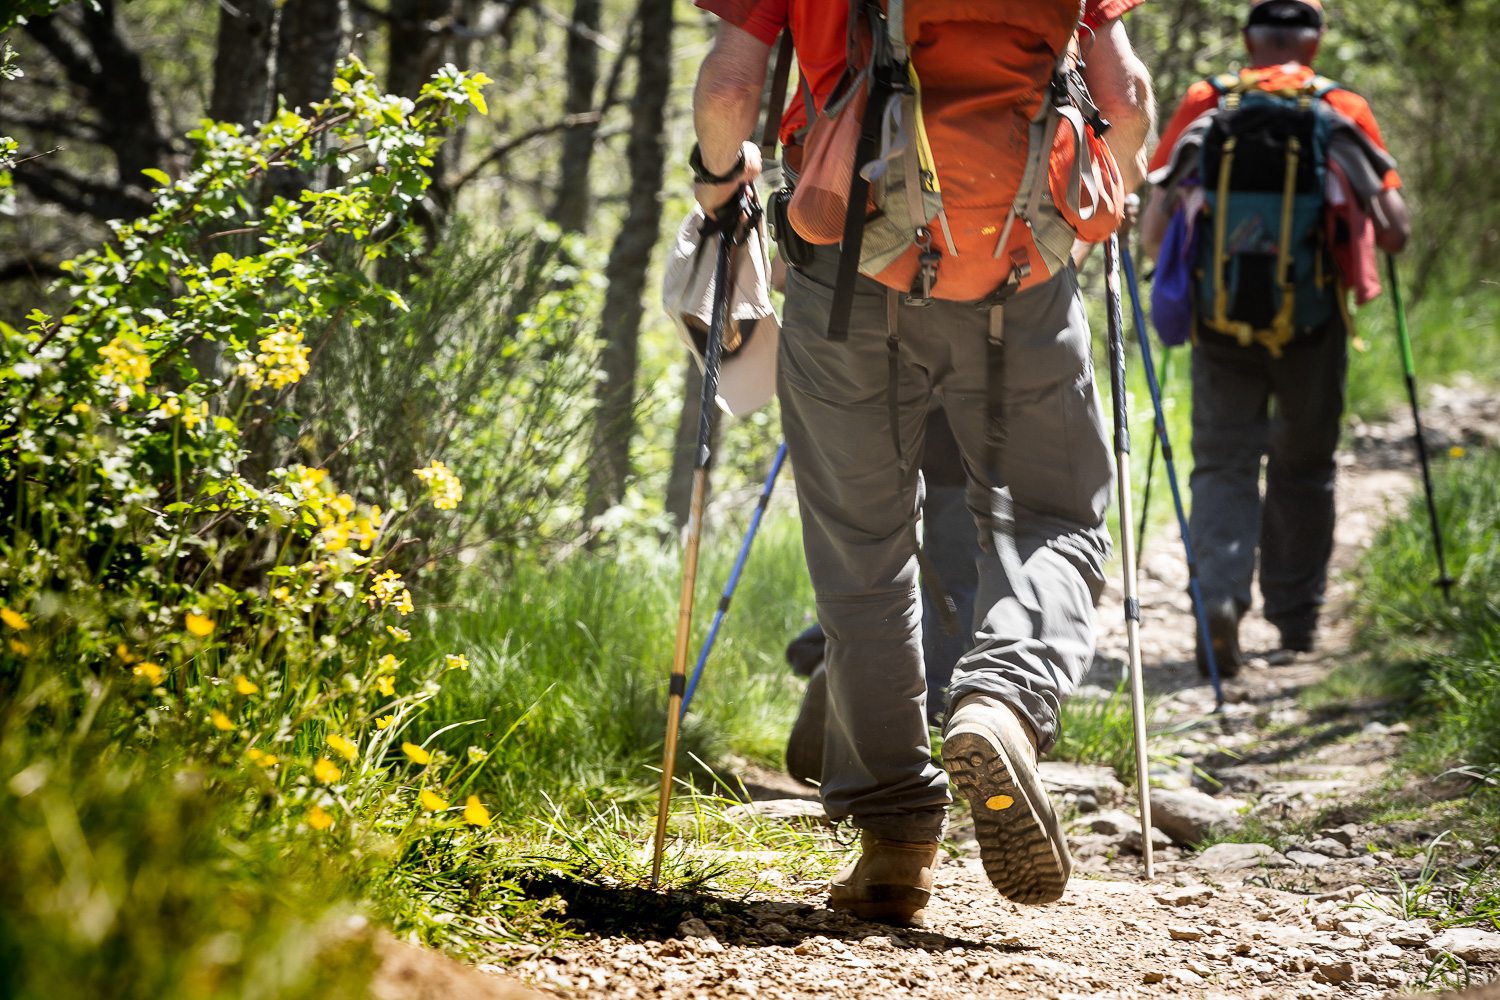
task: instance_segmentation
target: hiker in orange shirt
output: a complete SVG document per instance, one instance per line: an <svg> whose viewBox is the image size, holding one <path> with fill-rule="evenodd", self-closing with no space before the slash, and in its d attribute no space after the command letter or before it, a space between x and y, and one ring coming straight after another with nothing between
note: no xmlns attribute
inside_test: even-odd
<svg viewBox="0 0 1500 1000"><path fill-rule="evenodd" d="M845 182L855 191L821 218L843 223L846 239L804 226L787 275L778 377L783 429L795 471L807 560L826 641L827 708L820 792L829 816L861 830L861 857L833 879L829 905L874 920L921 923L953 783L972 805L985 869L1000 893L1018 903L1049 903L1065 890L1071 862L1059 822L1037 776L1036 759L1057 741L1059 711L1093 661L1095 613L1110 545L1105 519L1114 470L1092 369L1090 333L1072 261L1077 234L1100 240L1118 223L1124 193L1139 182L1153 113L1149 77L1130 47L1118 17L1140 0L1029 0L1024 4L907 3L904 19L888 31L881 3L798 0L696 0L723 19L695 89L697 200L712 214L760 172L759 151L747 141L758 115L768 59L779 32L791 31L801 79L781 131L785 170L803 193L833 191L812 181ZM947 773L933 764L928 731L915 545L925 424L934 397L947 414L968 475L967 500L983 548L972 647L954 670L943 752ZM839 122L840 94L863 89L875 113L856 118L857 133L879 149L860 166L872 194L900 182L903 194L860 219L867 193L849 173L818 176L818 144L803 139L803 121ZM836 89L851 50L861 59L879 63ZM865 269L859 244L874 254L888 247L894 261ZM1059 230L1060 203L1075 208L1090 204ZM847 31L850 10L879 31ZM1066 72L1075 39L1085 68ZM910 56L921 94L898 65Z"/></svg>
<svg viewBox="0 0 1500 1000"><path fill-rule="evenodd" d="M1190 298L1180 309L1152 309L1164 341L1172 342L1164 312L1190 323L1193 348L1193 504L1190 523L1216 661L1221 674L1232 678L1243 665L1237 625L1250 605L1257 550L1265 617L1279 629L1281 648L1299 653L1314 649L1333 539L1335 459L1345 394L1348 325L1345 289L1373 276L1373 244L1397 253L1410 236L1410 217L1373 115L1363 97L1316 75L1312 66L1326 28L1319 0L1253 0L1243 35L1251 67L1193 85L1172 117L1149 166L1155 189L1140 222L1144 248L1156 256L1171 225L1181 227L1170 253L1160 257L1153 307L1174 268ZM1361 277L1337 269L1329 240L1337 224L1327 207L1335 189L1361 200L1374 224ZM1259 485L1262 458L1267 459L1264 503ZM1199 638L1198 665L1207 674L1206 655Z"/></svg>

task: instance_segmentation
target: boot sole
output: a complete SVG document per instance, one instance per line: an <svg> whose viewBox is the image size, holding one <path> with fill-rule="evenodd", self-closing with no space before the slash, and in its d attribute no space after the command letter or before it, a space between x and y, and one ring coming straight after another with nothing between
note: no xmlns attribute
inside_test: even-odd
<svg viewBox="0 0 1500 1000"><path fill-rule="evenodd" d="M1051 804L1034 773L1020 772L1020 781L1010 761L1019 748L1006 752L1003 739L982 726L965 726L944 738L943 761L953 785L969 802L985 871L994 887L1010 901L1032 905L1056 901L1064 894L1072 862L1058 828L1054 838L1047 826L1057 826Z"/></svg>

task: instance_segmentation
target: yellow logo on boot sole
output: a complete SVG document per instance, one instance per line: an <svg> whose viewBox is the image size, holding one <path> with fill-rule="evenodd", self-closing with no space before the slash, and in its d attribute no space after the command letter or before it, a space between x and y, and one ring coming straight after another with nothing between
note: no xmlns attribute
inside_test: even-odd
<svg viewBox="0 0 1500 1000"><path fill-rule="evenodd" d="M1014 800L1011 796L1000 794L991 797L987 799L985 804L989 809L997 811L1008 809L1014 804Z"/></svg>

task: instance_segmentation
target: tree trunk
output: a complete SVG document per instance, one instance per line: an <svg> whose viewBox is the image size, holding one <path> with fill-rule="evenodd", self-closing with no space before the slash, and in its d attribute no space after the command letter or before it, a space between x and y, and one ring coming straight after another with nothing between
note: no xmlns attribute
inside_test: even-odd
<svg viewBox="0 0 1500 1000"><path fill-rule="evenodd" d="M580 232L584 230L590 203L589 177L597 123L564 131L562 140L559 183L550 217L564 232ZM575 29L568 36L566 64L567 88L564 111L568 115L580 115L593 110L599 70L599 46L588 36L598 31L601 22L602 0L575 0L573 18Z"/></svg>
<svg viewBox="0 0 1500 1000"><path fill-rule="evenodd" d="M312 105L329 97L336 63L346 50L345 34L346 0L287 0L282 5L277 41L275 91L289 109L308 116Z"/></svg>
<svg viewBox="0 0 1500 1000"><path fill-rule="evenodd" d="M700 428L700 409L702 389L702 375L695 360L687 356L682 405L674 439L672 463L666 494L665 511L674 521L679 531L687 524L690 512L693 476ZM721 415L714 423L711 435L708 469L710 474L709 485L711 491L713 471L717 463L719 444L722 439L724 423Z"/></svg>
<svg viewBox="0 0 1500 1000"><path fill-rule="evenodd" d="M388 51L387 92L415 99L423 86L448 57L449 24L454 16L454 0L391 0ZM450 201L445 179L451 166L449 154L440 146L432 153L433 165L427 169L432 181L428 189L429 200L414 206L413 216L423 228L429 249L436 245Z"/></svg>
<svg viewBox="0 0 1500 1000"><path fill-rule="evenodd" d="M266 121L271 103L271 55L273 51L277 8L274 0L237 0L235 4L219 4L219 29L209 116L215 120L249 126L253 121Z"/></svg>
<svg viewBox="0 0 1500 1000"><path fill-rule="evenodd" d="M592 518L620 501L631 474L630 450L635 428L635 381L645 278L658 237L662 210L660 199L665 151L664 112L671 81L672 0L642 0L639 15L638 86L631 104L631 123L627 151L630 180L627 216L613 246L605 273L608 283L601 327L603 379L599 387L595 439L596 451L589 482L587 512Z"/></svg>

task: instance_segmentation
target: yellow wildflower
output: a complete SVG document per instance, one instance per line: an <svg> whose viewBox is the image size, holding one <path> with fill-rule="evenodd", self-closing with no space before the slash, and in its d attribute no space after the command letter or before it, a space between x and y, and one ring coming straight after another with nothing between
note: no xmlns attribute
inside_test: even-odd
<svg viewBox="0 0 1500 1000"><path fill-rule="evenodd" d="M1466 452L1465 447L1454 445L1449 450L1450 457L1457 459L1465 456Z"/></svg>
<svg viewBox="0 0 1500 1000"><path fill-rule="evenodd" d="M377 729L383 730L390 726L393 722L395 718L393 714L388 714L388 715L376 718Z"/></svg>
<svg viewBox="0 0 1500 1000"><path fill-rule="evenodd" d="M432 492L433 507L440 510L454 509L463 497L463 488L460 482L442 461L434 461L431 466L413 471Z"/></svg>
<svg viewBox="0 0 1500 1000"><path fill-rule="evenodd" d="M423 807L428 810L436 812L448 809L449 803L429 790L423 789L420 794L420 800Z"/></svg>
<svg viewBox="0 0 1500 1000"><path fill-rule="evenodd" d="M154 685L159 684L165 674L160 666L152 662L142 662L131 669L134 675L144 678Z"/></svg>
<svg viewBox="0 0 1500 1000"><path fill-rule="evenodd" d="M400 665L400 661L392 654L387 653L377 661L377 667L383 672L394 672Z"/></svg>
<svg viewBox="0 0 1500 1000"><path fill-rule="evenodd" d="M329 758L323 757L314 765L314 775L320 782L331 783L338 780L342 776L342 772Z"/></svg>
<svg viewBox="0 0 1500 1000"><path fill-rule="evenodd" d="M318 805L314 805L307 811L307 822L316 830L321 831L329 829L333 824L333 817Z"/></svg>
<svg viewBox="0 0 1500 1000"><path fill-rule="evenodd" d="M182 422L185 427L192 428L206 420L208 416L209 406L207 401L201 401L195 405L191 405L182 412Z"/></svg>
<svg viewBox="0 0 1500 1000"><path fill-rule="evenodd" d="M429 763L431 759L431 753L418 745L408 742L403 742L402 747L403 753L415 763L425 765Z"/></svg>
<svg viewBox="0 0 1500 1000"><path fill-rule="evenodd" d="M217 710L213 710L210 714L211 721L215 727L222 731L230 731L235 728L234 724L224 712Z"/></svg>
<svg viewBox="0 0 1500 1000"><path fill-rule="evenodd" d="M340 735L332 734L327 737L327 744L346 759L351 761L357 758L358 752L356 745Z"/></svg>
<svg viewBox="0 0 1500 1000"><path fill-rule="evenodd" d="M162 401L158 412L165 417L173 417L179 415L182 411L181 401L179 397L175 395L169 395Z"/></svg>
<svg viewBox="0 0 1500 1000"><path fill-rule="evenodd" d="M491 821L490 815L477 796L469 796L464 811L464 818L470 824L481 827L487 827Z"/></svg>
<svg viewBox="0 0 1500 1000"><path fill-rule="evenodd" d="M388 570L374 577L371 583L370 595L366 598L369 606L373 608L377 601L388 603L396 599L405 588L401 576L394 571Z"/></svg>
<svg viewBox="0 0 1500 1000"><path fill-rule="evenodd" d="M265 756L264 752L257 748L252 747L246 751L246 756L253 762L257 762Z"/></svg>
<svg viewBox="0 0 1500 1000"><path fill-rule="evenodd" d="M8 646L14 655L24 657L30 654L31 648L27 643L15 638L8 639Z"/></svg>
<svg viewBox="0 0 1500 1000"><path fill-rule="evenodd" d="M393 681L390 677L382 676L377 678L376 685L379 692L382 696L387 697L393 696L395 690Z"/></svg>
<svg viewBox="0 0 1500 1000"><path fill-rule="evenodd" d="M30 628L30 624L19 614L8 607L0 606L0 619L11 628L17 630L25 630Z"/></svg>
<svg viewBox="0 0 1500 1000"><path fill-rule="evenodd" d="M134 662L135 658L129 651L125 644L122 642L116 646L115 654L127 665Z"/></svg>
<svg viewBox="0 0 1500 1000"><path fill-rule="evenodd" d="M247 378L252 389L261 389L267 382L277 390L296 383L309 372L309 349L304 345L301 331L294 327L282 325L260 342L260 351L252 361L242 361L236 373Z"/></svg>
<svg viewBox="0 0 1500 1000"><path fill-rule="evenodd" d="M453 670L469 670L469 664L465 655L461 654L447 654L444 659L448 669Z"/></svg>
<svg viewBox="0 0 1500 1000"><path fill-rule="evenodd" d="M264 768L269 768L274 766L280 761L277 756L270 754L265 754L259 761L260 766Z"/></svg>
<svg viewBox="0 0 1500 1000"><path fill-rule="evenodd" d="M215 625L209 618L193 613L188 613L185 620L186 628L193 635L203 637L214 631Z"/></svg>
<svg viewBox="0 0 1500 1000"><path fill-rule="evenodd" d="M380 506L372 506L368 514L362 514L354 518L349 524L348 533L355 540L362 551L368 551L378 538L380 531L383 526L383 515Z"/></svg>
<svg viewBox="0 0 1500 1000"><path fill-rule="evenodd" d="M411 637L410 631L405 629L389 625L385 628L394 638L398 643L409 641Z"/></svg>
<svg viewBox="0 0 1500 1000"><path fill-rule="evenodd" d="M285 586L278 586L271 591L272 598L278 602L284 604L289 602L291 597L291 592L289 588Z"/></svg>
<svg viewBox="0 0 1500 1000"><path fill-rule="evenodd" d="M80 401L74 404L71 408L72 412L80 414L86 414L90 413L92 408L88 403Z"/></svg>
<svg viewBox="0 0 1500 1000"><path fill-rule="evenodd" d="M256 693L259 689L258 685L250 682L245 676L241 675L236 677L235 682L236 690L242 695L248 695Z"/></svg>
<svg viewBox="0 0 1500 1000"><path fill-rule="evenodd" d="M117 337L98 352L105 359L104 373L112 381L133 388L138 394L144 381L150 376L150 362L145 351L138 343Z"/></svg>
<svg viewBox="0 0 1500 1000"><path fill-rule="evenodd" d="M411 613L414 609L409 590L403 589L399 599L394 606L397 611L403 615Z"/></svg>

